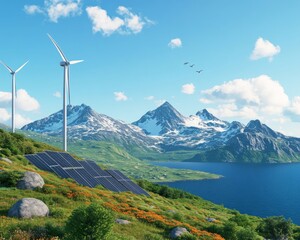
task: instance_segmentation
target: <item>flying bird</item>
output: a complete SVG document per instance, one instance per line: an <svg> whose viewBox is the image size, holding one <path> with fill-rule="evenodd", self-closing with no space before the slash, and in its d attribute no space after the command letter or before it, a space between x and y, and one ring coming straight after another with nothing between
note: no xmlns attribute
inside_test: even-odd
<svg viewBox="0 0 300 240"><path fill-rule="evenodd" d="M192 64L192 65L189 66L192 67L196 64Z"/></svg>
<svg viewBox="0 0 300 240"><path fill-rule="evenodd" d="M200 74L203 70L197 70L199 71L195 71Z"/></svg>
<svg viewBox="0 0 300 240"><path fill-rule="evenodd" d="M184 65L186 65L190 62L185 62Z"/></svg>

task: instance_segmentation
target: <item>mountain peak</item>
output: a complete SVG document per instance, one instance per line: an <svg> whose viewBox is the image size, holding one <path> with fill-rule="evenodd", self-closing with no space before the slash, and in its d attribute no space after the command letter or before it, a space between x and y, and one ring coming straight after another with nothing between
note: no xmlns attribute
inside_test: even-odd
<svg viewBox="0 0 300 240"><path fill-rule="evenodd" d="M200 117L202 120L207 121L219 121L219 119L214 116L214 115L209 112L208 111L207 109L203 109L203 110L197 112L196 115Z"/></svg>
<svg viewBox="0 0 300 240"><path fill-rule="evenodd" d="M277 133L270 128L266 125L261 123L261 121L257 119L255 120L251 120L247 125L245 128L244 132L250 132L261 133L268 136L275 137L275 138L277 137Z"/></svg>
<svg viewBox="0 0 300 240"><path fill-rule="evenodd" d="M180 125L184 123L185 119L185 117L178 112L170 103L166 101L161 105L157 108L155 110L149 111L144 115L137 121L132 124L139 126L148 134L155 135L161 135L167 132L175 130Z"/></svg>

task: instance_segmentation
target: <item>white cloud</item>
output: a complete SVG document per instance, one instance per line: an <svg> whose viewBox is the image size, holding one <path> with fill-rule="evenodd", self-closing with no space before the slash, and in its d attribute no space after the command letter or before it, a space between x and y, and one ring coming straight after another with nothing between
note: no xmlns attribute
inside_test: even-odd
<svg viewBox="0 0 300 240"><path fill-rule="evenodd" d="M114 92L116 102L117 101L124 101L128 100L128 98L125 94L124 92Z"/></svg>
<svg viewBox="0 0 300 240"><path fill-rule="evenodd" d="M32 120L23 116L19 114L16 114L15 119L15 124L17 128L20 128L29 123L33 121Z"/></svg>
<svg viewBox="0 0 300 240"><path fill-rule="evenodd" d="M38 101L34 98L29 95L26 90L22 89L21 89L17 91L16 106L19 110L26 111L31 111L38 110L40 106Z"/></svg>
<svg viewBox="0 0 300 240"><path fill-rule="evenodd" d="M292 101L291 104L291 105L289 109L289 111L295 114L300 116L300 96L295 97Z"/></svg>
<svg viewBox="0 0 300 240"><path fill-rule="evenodd" d="M53 96L57 98L61 98L61 93L58 91L57 91L53 93Z"/></svg>
<svg viewBox="0 0 300 240"><path fill-rule="evenodd" d="M94 33L98 32L102 32L104 36L105 35L109 35L118 30L122 26L124 25L124 21L118 17L112 18L107 15L107 11L99 7L87 7L86 10L89 17L92 21L93 25L93 31Z"/></svg>
<svg viewBox="0 0 300 240"><path fill-rule="evenodd" d="M27 14L32 15L38 13L42 13L44 12L39 6L35 5L25 5L24 8L24 10Z"/></svg>
<svg viewBox="0 0 300 240"><path fill-rule="evenodd" d="M71 0L47 0L49 1L45 1L46 9L47 12L50 20L54 22L57 22L59 18L64 17L79 15L81 14L81 11L80 0L73 1Z"/></svg>
<svg viewBox="0 0 300 240"><path fill-rule="evenodd" d="M176 39L172 39L168 44L169 47L173 48L177 48L182 46L182 42L180 38L174 38Z"/></svg>
<svg viewBox="0 0 300 240"><path fill-rule="evenodd" d="M10 115L6 109L4 108L0 108L0 121L2 122L6 121L10 119Z"/></svg>
<svg viewBox="0 0 300 240"><path fill-rule="evenodd" d="M151 21L138 15L133 13L127 8L123 6L119 6L117 10L117 14L121 17L113 17L109 16L106 10L100 7L96 6L90 6L86 8L86 10L88 15L92 22L93 26L93 33L99 32L104 35L108 36L115 32L118 32L122 34L129 34L133 33L135 34L141 32L144 26L147 25L154 24Z"/></svg>
<svg viewBox="0 0 300 240"><path fill-rule="evenodd" d="M150 100L148 101L154 100L155 97L153 96L152 96L145 97L145 100Z"/></svg>
<svg viewBox="0 0 300 240"><path fill-rule="evenodd" d="M195 90L195 87L193 83L188 83L190 84L186 84L182 86L181 92L185 94L190 94L188 95L194 94Z"/></svg>
<svg viewBox="0 0 300 240"><path fill-rule="evenodd" d="M281 50L279 45L276 46L272 43L271 42L260 37L261 38L258 38L255 44L255 47L250 57L251 60L257 60L263 58L267 58L271 61L275 55L279 54Z"/></svg>
<svg viewBox="0 0 300 240"><path fill-rule="evenodd" d="M270 116L281 115L290 104L289 99L280 83L272 79L266 75L261 75L261 76L249 79L236 79L223 84L215 86L201 92L204 96L201 101L205 101L217 104L218 114L219 117L240 117L252 119L256 116Z"/></svg>
<svg viewBox="0 0 300 240"><path fill-rule="evenodd" d="M25 5L24 7L24 11L28 14L36 14L38 13L47 15L50 21L57 23L59 18L79 15L82 13L81 4L81 0L44 0L44 4L43 6L33 5Z"/></svg>

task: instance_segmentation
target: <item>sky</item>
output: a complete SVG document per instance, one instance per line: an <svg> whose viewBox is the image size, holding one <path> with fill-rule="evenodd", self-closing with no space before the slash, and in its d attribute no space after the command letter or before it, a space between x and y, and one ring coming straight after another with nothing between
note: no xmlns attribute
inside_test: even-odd
<svg viewBox="0 0 300 240"><path fill-rule="evenodd" d="M148 111L154 109L166 100L184 115L189 116L205 108L221 119L229 121L235 120L246 124L252 119L259 119L274 129L288 135L300 137L300 14L300 1L258 0L245 1L233 0L181 0L147 1L133 0L129 1L89 0L5 0L0 2L0 60L15 70L29 59L29 63L16 75L17 89L17 127L41 118L62 109L63 68L58 65L62 59L46 34L50 34L57 42L69 60L84 60L84 62L70 66L71 105L86 103L98 112L129 123L137 120ZM0 66L0 122L10 125L11 111L11 76L5 67Z"/></svg>

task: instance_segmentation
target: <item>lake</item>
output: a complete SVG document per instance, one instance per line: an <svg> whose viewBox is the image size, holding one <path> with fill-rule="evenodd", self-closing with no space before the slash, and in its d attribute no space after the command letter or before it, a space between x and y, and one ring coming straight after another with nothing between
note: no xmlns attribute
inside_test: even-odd
<svg viewBox="0 0 300 240"><path fill-rule="evenodd" d="M225 176L217 180L206 180L182 181L167 183L163 183L169 186L181 189L218 204L223 204L225 207L238 210L242 213L264 217L282 215L287 218L291 218L294 223L300 225L300 164L295 163L291 164L250 164L228 163L198 163L176 162L156 162L155 165L173 168L199 170L219 174Z"/></svg>

